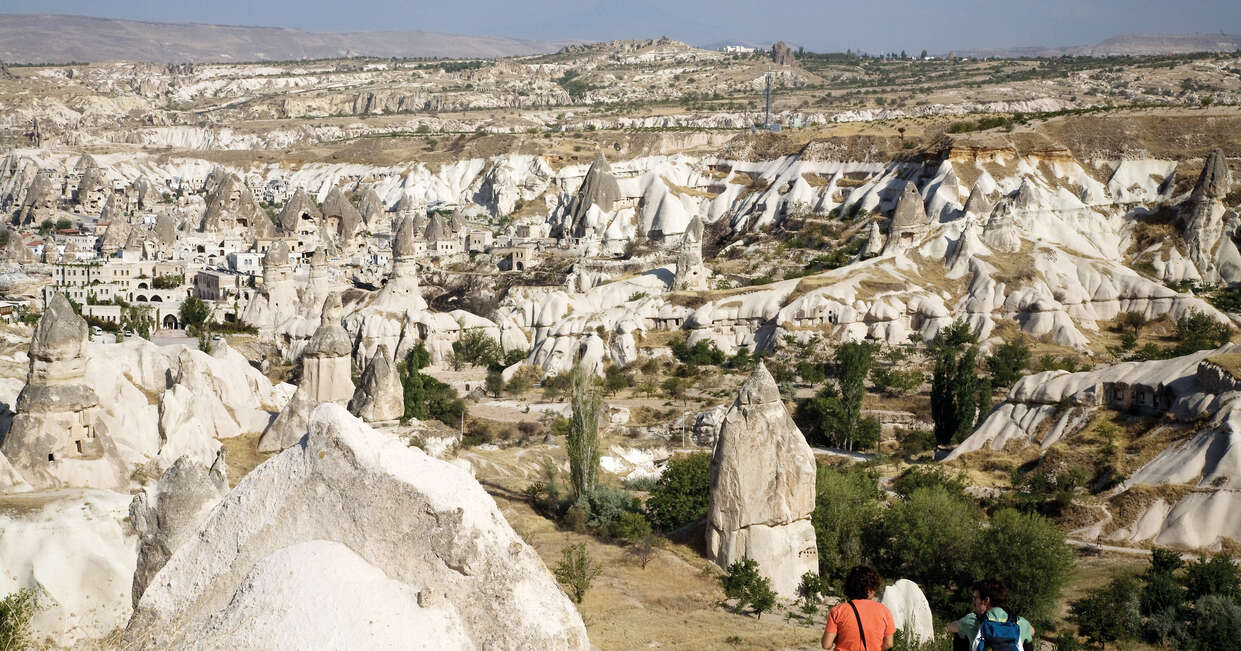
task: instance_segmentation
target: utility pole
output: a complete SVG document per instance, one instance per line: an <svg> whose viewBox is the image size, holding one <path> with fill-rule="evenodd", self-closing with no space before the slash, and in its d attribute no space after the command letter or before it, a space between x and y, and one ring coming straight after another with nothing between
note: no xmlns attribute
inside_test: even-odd
<svg viewBox="0 0 1241 651"><path fill-rule="evenodd" d="M763 129L769 129L771 122L770 116L771 114L771 105L772 83L771 73L767 73L765 80L765 116L763 124Z"/></svg>

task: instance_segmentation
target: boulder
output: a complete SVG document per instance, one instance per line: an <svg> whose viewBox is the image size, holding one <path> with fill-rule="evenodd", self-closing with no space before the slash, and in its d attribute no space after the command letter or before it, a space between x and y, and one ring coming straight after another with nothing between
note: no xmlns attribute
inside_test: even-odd
<svg viewBox="0 0 1241 651"><path fill-rule="evenodd" d="M892 613L896 629L904 632L904 639L913 641L919 644L931 641L935 635L932 613L928 602L918 585L908 579L900 579L885 588L880 600Z"/></svg>
<svg viewBox="0 0 1241 651"><path fill-rule="evenodd" d="M349 412L369 422L382 422L399 420L404 414L404 392L400 377L391 360L391 354L385 344L380 344L375 354L371 358L360 379L360 383L348 405Z"/></svg>
<svg viewBox="0 0 1241 651"><path fill-rule="evenodd" d="M132 602L135 607L150 581L179 547L196 532L208 513L228 492L224 455L221 449L212 468L206 469L184 455L165 471L156 484L135 495L129 507L130 521L139 538L139 546L132 586Z"/></svg>
<svg viewBox="0 0 1241 651"><path fill-rule="evenodd" d="M199 532L178 549L148 585L124 633L124 642L134 648L253 648L588 649L589 643L583 621L536 554L508 525L494 501L468 473L374 430L333 403L314 410L306 437L252 471L212 512Z"/></svg>
<svg viewBox="0 0 1241 651"><path fill-rule="evenodd" d="M756 560L761 574L770 579L773 590L783 597L794 598L803 573L817 573L818 563L814 530L810 520L815 501L816 466L812 451L785 407L774 380L761 361L740 389L736 400L724 418L711 464L711 486L708 512L707 557L722 568L744 558Z"/></svg>

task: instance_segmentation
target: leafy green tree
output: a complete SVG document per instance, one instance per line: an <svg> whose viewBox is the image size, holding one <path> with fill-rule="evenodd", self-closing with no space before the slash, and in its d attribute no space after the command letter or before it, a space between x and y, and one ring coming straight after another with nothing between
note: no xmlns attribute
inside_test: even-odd
<svg viewBox="0 0 1241 651"><path fill-rule="evenodd" d="M746 558L729 565L726 576L719 577L727 599L736 599L735 611L740 612L748 606L761 620L761 614L769 611L775 606L775 594L770 585L770 581L759 573L757 562L752 559Z"/></svg>
<svg viewBox="0 0 1241 651"><path fill-rule="evenodd" d="M201 329L211 316L211 307L199 298L194 296L189 296L182 303L179 310L179 318L186 328L196 330Z"/></svg>
<svg viewBox="0 0 1241 651"><path fill-rule="evenodd" d="M1233 599L1241 599L1241 577L1238 573L1238 568L1227 553L1221 551L1208 558L1200 558L1187 564L1185 574L1185 584L1188 600L1195 601L1206 595L1220 595Z"/></svg>
<svg viewBox="0 0 1241 651"><path fill-rule="evenodd" d="M647 517L656 530L671 531L706 517L710 490L710 467L711 455L705 452L674 456L668 463L646 500L645 509Z"/></svg>
<svg viewBox="0 0 1241 651"><path fill-rule="evenodd" d="M931 391L931 408L936 440L942 445L958 442L967 436L986 414L989 405L991 389L989 381L979 377L977 370L978 348L973 345L964 346L940 346L937 353Z"/></svg>
<svg viewBox="0 0 1241 651"><path fill-rule="evenodd" d="M1135 338L1140 335L1140 331L1148 323L1146 318L1142 313L1131 311L1119 313L1115 320L1115 326L1123 330L1131 330Z"/></svg>
<svg viewBox="0 0 1241 651"><path fill-rule="evenodd" d="M505 383L501 372L497 370L490 370L485 379L485 387L486 391L496 397L498 397L505 387Z"/></svg>
<svg viewBox="0 0 1241 651"><path fill-rule="evenodd" d="M1222 595L1214 594L1204 596L1195 603L1196 622L1188 630L1195 648L1203 651L1212 650L1234 649L1241 645L1241 607L1232 599Z"/></svg>
<svg viewBox="0 0 1241 651"><path fill-rule="evenodd" d="M1089 594L1084 598L1071 602L1069 620L1078 627L1078 632L1090 642L1099 645L1121 641L1135 640L1142 626L1137 580L1129 575L1115 578L1105 587Z"/></svg>
<svg viewBox="0 0 1241 651"><path fill-rule="evenodd" d="M464 363L498 369L502 367L505 359L503 350L499 343L481 330L472 330L464 333L457 342L452 345L454 356Z"/></svg>
<svg viewBox="0 0 1241 651"><path fill-rule="evenodd" d="M1177 610L1184 604L1186 591L1174 574L1185 565L1179 553L1168 549L1152 549L1151 563L1144 576L1144 583L1140 596L1141 613L1150 616L1170 608Z"/></svg>
<svg viewBox="0 0 1241 651"><path fill-rule="evenodd" d="M819 465L816 475L816 500L811 519L815 532L818 551L819 575L827 579L841 581L852 567L868 559L871 545L869 538L873 536L881 515L877 480L872 471L857 467L850 467L842 470Z"/></svg>
<svg viewBox="0 0 1241 651"><path fill-rule="evenodd" d="M1206 314L1195 310L1191 310L1178 319L1176 327L1175 336L1178 342L1170 351L1172 356L1186 355L1201 350L1216 348L1228 342L1231 334L1231 329L1228 324L1218 321Z"/></svg>
<svg viewBox="0 0 1241 651"><path fill-rule="evenodd" d="M837 349L835 355L841 410L837 427L841 428L840 437L844 439L847 448L852 449L852 444L856 438L858 424L861 419L861 408L865 392L865 382L869 374L872 362L874 347L869 344L854 342L846 342Z"/></svg>
<svg viewBox="0 0 1241 651"><path fill-rule="evenodd" d="M566 442L566 449L569 459L571 484L576 498L589 497L595 489L600 457L598 438L598 422L602 407L601 398L591 385L591 381L587 374L579 367L574 369L572 377L572 387L570 427Z"/></svg>
<svg viewBox="0 0 1241 651"><path fill-rule="evenodd" d="M967 484L967 478L962 474L954 474L938 465L913 465L892 482L892 489L900 496L907 498L920 488L940 488L961 499L969 499L966 492Z"/></svg>
<svg viewBox="0 0 1241 651"><path fill-rule="evenodd" d="M922 586L932 607L942 613L958 602L968 588L974 571L973 556L978 543L981 514L972 500L963 499L939 487L916 489L907 500L892 504L883 515L881 544L877 546L878 568L883 575L909 578Z"/></svg>
<svg viewBox="0 0 1241 651"><path fill-rule="evenodd" d="M398 364L398 373L401 378L405 408L404 414L406 418L414 418L420 420L435 419L447 424L454 425L460 422L464 415L465 406L452 387L419 371L430 364L429 354L420 341L407 355L405 360Z"/></svg>
<svg viewBox="0 0 1241 651"><path fill-rule="evenodd" d="M992 385L998 387L1008 387L1018 380L1029 363L1031 358L1030 348L1022 342L1015 341L1013 342L1006 342L995 348L994 352L987 358L987 365L990 372Z"/></svg>
<svg viewBox="0 0 1241 651"><path fill-rule="evenodd" d="M974 552L974 566L979 578L993 577L1003 582L1009 589L1007 609L1037 622L1050 622L1055 612L1060 593L1074 568L1074 557L1062 534L1051 521L1039 515L1022 513L1012 509L1003 509L993 515L989 526L978 538Z"/></svg>
<svg viewBox="0 0 1241 651"><path fill-rule="evenodd" d="M584 542L573 545L569 545L562 549L562 559L554 569L554 574L558 581L568 586L571 595L576 603L580 604L593 581L601 574L602 570L601 566L594 562Z"/></svg>

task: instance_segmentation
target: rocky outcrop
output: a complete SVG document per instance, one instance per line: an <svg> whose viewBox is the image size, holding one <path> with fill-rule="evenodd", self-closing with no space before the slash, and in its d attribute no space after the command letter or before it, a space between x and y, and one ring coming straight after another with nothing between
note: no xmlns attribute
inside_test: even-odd
<svg viewBox="0 0 1241 651"><path fill-rule="evenodd" d="M330 236L339 240L350 240L358 234L365 226L365 221L361 212L349 202L339 187L333 187L329 192L322 205L321 210L325 220L324 227Z"/></svg>
<svg viewBox="0 0 1241 651"><path fill-rule="evenodd" d="M76 459L97 459L105 455L104 442L97 434L95 418L100 397L85 379L87 324L75 311L63 295L53 292L34 332L29 351L29 370L25 385L16 402L17 414L9 431L0 444L0 450L31 485L38 487L60 486L67 480L72 486Z"/></svg>
<svg viewBox="0 0 1241 651"><path fill-rule="evenodd" d="M935 634L931 609L925 595L918 585L907 579L900 579L885 588L879 601L892 613L896 630L903 632L904 638L920 644L928 642L934 638Z"/></svg>
<svg viewBox="0 0 1241 651"><path fill-rule="evenodd" d="M306 192L304 188L299 187L283 207L276 220L284 234L291 235L307 232L318 232L324 218L318 207Z"/></svg>
<svg viewBox="0 0 1241 651"><path fill-rule="evenodd" d="M599 220L595 216L599 213L610 213L613 209L614 203L621 198L619 186L609 164L600 153L591 164L573 201L568 220L569 233L574 237L587 237L596 229L592 224ZM591 214L592 209L596 215Z"/></svg>
<svg viewBox="0 0 1241 651"><path fill-rule="evenodd" d="M533 550L512 531L492 499L469 474L366 426L338 405L327 404L313 411L305 441L269 460L245 477L151 581L124 633L124 641L134 648L302 648L322 646L326 640L341 648L510 649L587 649L590 645L581 619Z"/></svg>
<svg viewBox="0 0 1241 651"><path fill-rule="evenodd" d="M1191 193L1186 209L1187 213L1183 235L1190 259L1195 265L1203 280L1210 283L1222 280L1229 282L1241 281L1241 253L1231 237L1224 237L1226 208L1223 201L1232 183L1222 151L1217 149L1210 153Z"/></svg>
<svg viewBox="0 0 1241 651"><path fill-rule="evenodd" d="M162 568L173 553L197 531L209 512L228 492L224 456L222 450L209 470L187 457L181 457L165 471L156 484L143 490L134 497L129 509L130 521L139 538L139 546L132 587L132 601L135 608L154 575Z"/></svg>
<svg viewBox="0 0 1241 651"><path fill-rule="evenodd" d="M678 254L675 278L672 286L674 290L693 291L705 291L709 289L708 282L709 273L704 264L702 252L702 240L704 228L701 221L696 215L691 221L683 236Z"/></svg>
<svg viewBox="0 0 1241 651"><path fill-rule="evenodd" d="M722 568L744 558L756 560L760 573L771 580L772 588L781 596L792 598L804 572L817 573L818 564L814 530L809 517L814 509L816 467L812 451L785 407L774 380L761 361L740 389L736 400L724 418L711 464L711 482L706 539L708 558Z"/></svg>
<svg viewBox="0 0 1241 651"><path fill-rule="evenodd" d="M930 224L924 207L923 200L914 183L906 181L890 222L888 237L884 252L889 253L916 245L927 232Z"/></svg>
<svg viewBox="0 0 1241 651"><path fill-rule="evenodd" d="M772 61L776 64L783 66L795 65L797 61L794 51L782 40L772 45L771 52Z"/></svg>
<svg viewBox="0 0 1241 651"><path fill-rule="evenodd" d="M352 341L341 324L342 307L339 293L332 293L324 303L319 326L303 349L301 361L301 380L293 397L266 429L259 441L259 450L263 452L279 451L295 444L305 432L309 416L316 405L326 402L344 405L352 398L355 389L351 376Z"/></svg>
<svg viewBox="0 0 1241 651"><path fill-rule="evenodd" d="M1060 442L1069 443L1095 421L1100 410L1166 419L1197 430L1190 436L1181 438L1134 472L1117 493L1144 486L1190 487L1190 491L1182 497L1145 500L1139 492L1136 503L1148 503L1132 522L1113 523L1111 517L1074 532L1075 537L1092 540L1098 538L1129 543L1146 542L1190 548L1217 548L1225 537L1241 542L1241 471L1241 453L1233 443L1241 433L1241 394L1228 390L1237 380L1236 357L1241 351L1241 345L1229 344L1224 347L1166 360L1124 363L1074 374L1056 370L1023 377L978 429L945 458L950 461L979 448L1001 449L1037 444L1043 451Z"/></svg>
<svg viewBox="0 0 1241 651"><path fill-rule="evenodd" d="M350 413L372 423L397 421L404 415L404 398L403 387L398 373L391 360L391 354L386 344L380 344L376 352L371 358L360 379L360 383L348 405Z"/></svg>

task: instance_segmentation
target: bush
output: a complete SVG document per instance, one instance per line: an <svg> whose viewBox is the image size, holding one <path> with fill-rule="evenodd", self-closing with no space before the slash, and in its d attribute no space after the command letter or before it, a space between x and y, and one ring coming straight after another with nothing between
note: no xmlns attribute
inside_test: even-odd
<svg viewBox="0 0 1241 651"><path fill-rule="evenodd" d="M462 335L459 341L452 343L453 352L456 359L468 364L487 367L498 370L504 366L505 356L501 346L496 340L488 336L482 330L471 330Z"/></svg>
<svg viewBox="0 0 1241 651"><path fill-rule="evenodd" d="M1221 595L1235 600L1241 598L1241 577L1239 577L1237 567L1229 556L1223 552L1219 552L1209 558L1201 558L1188 564L1185 573L1185 584L1188 600L1195 601L1206 595Z"/></svg>
<svg viewBox="0 0 1241 651"><path fill-rule="evenodd" d="M908 578L923 587L932 608L940 612L948 612L962 606L975 573L973 562L974 552L978 543L981 514L972 501L953 494L941 487L915 489L907 500L894 503L882 517L882 542L878 547L878 568L883 575Z"/></svg>
<svg viewBox="0 0 1241 651"><path fill-rule="evenodd" d="M873 536L877 524L880 520L879 495L876 477L868 470L854 466L841 470L819 465L816 475L816 500L812 518L818 550L819 574L826 580L842 581L849 569L868 558L869 538Z"/></svg>
<svg viewBox="0 0 1241 651"><path fill-rule="evenodd" d="M575 602L580 604L594 579L598 577L601 572L601 566L594 563L584 543L579 543L562 548L562 558L554 570L554 575L558 581L568 586L571 595Z"/></svg>
<svg viewBox="0 0 1241 651"><path fill-rule="evenodd" d="M640 511L628 510L622 512L617 520L612 526L610 537L623 540L635 544L652 534L651 524Z"/></svg>
<svg viewBox="0 0 1241 651"><path fill-rule="evenodd" d="M561 398L568 395L572 387L572 381L571 374L567 373L560 373L549 377L545 377L542 382L544 397L548 399L554 399Z"/></svg>
<svg viewBox="0 0 1241 651"><path fill-rule="evenodd" d="M736 599L735 612L742 612L748 606L760 619L762 613L771 611L775 604L775 594L770 585L770 581L759 573L757 562L748 558L730 564L727 570L727 574L719 579L727 599Z"/></svg>
<svg viewBox="0 0 1241 651"><path fill-rule="evenodd" d="M1023 343L1019 342L1007 342L997 347L987 361L987 366L990 372L992 385L996 387L1009 387L1020 378L1031 358L1030 348Z"/></svg>
<svg viewBox="0 0 1241 651"><path fill-rule="evenodd" d="M701 366L706 365L720 366L726 359L725 354L717 348L714 342L700 341L693 346L688 346L683 338L677 337L668 344L675 358L685 364Z"/></svg>
<svg viewBox="0 0 1241 651"><path fill-rule="evenodd" d="M1020 614L1033 622L1044 624L1050 622L1055 612L1060 593L1074 566L1073 555L1063 536L1049 520L1036 514L1026 514L1010 509L1003 509L993 515L989 526L978 538L974 551L976 578L997 578L1009 589L1006 610Z"/></svg>
<svg viewBox="0 0 1241 651"><path fill-rule="evenodd" d="M1210 650L1236 648L1241 642L1241 608L1233 599L1220 595L1213 594L1202 597L1195 603L1196 619L1195 625L1189 629L1191 638L1197 649Z"/></svg>
<svg viewBox="0 0 1241 651"><path fill-rule="evenodd" d="M1069 620L1078 627L1078 632L1090 642L1101 646L1111 642L1128 641L1136 638L1141 628L1137 581L1131 576L1122 576L1114 579L1105 587L1092 593L1081 599L1071 602Z"/></svg>
<svg viewBox="0 0 1241 651"><path fill-rule="evenodd" d="M404 418L435 419L450 425L458 423L464 414L465 406L452 387L434 378L421 373L421 369L429 365L429 355L420 342L397 367L402 382L405 407Z"/></svg>
<svg viewBox="0 0 1241 651"><path fill-rule="evenodd" d="M35 648L30 622L36 610L33 591L29 589L22 589L8 595L0 600L0 649L7 651Z"/></svg>
<svg viewBox="0 0 1241 651"><path fill-rule="evenodd" d="M710 488L710 468L711 454L704 452L673 457L655 484L645 502L646 517L655 529L666 532L674 530L706 517Z"/></svg>
<svg viewBox="0 0 1241 651"><path fill-rule="evenodd" d="M966 478L962 475L951 474L941 466L935 465L915 465L908 469L893 482L892 489L904 498L909 498L918 488L941 488L956 497L963 499L969 499L966 493Z"/></svg>
<svg viewBox="0 0 1241 651"><path fill-rule="evenodd" d="M641 506L638 500L626 491L606 485L598 485L585 501L588 508L588 515L586 526L593 534L608 538L625 538L621 529L632 529L632 523L623 523L625 514L633 514L646 521L641 515Z"/></svg>
<svg viewBox="0 0 1241 651"><path fill-rule="evenodd" d="M1175 337L1179 343L1170 351L1172 356L1186 355L1201 350L1216 348L1228 342L1231 329L1229 325L1218 321L1206 314L1191 309L1177 321Z"/></svg>
<svg viewBox="0 0 1241 651"><path fill-rule="evenodd" d="M924 380L924 375L921 370L915 368L902 370L892 367L876 368L871 375L872 380L877 391L889 396L904 396L916 391L922 384Z"/></svg>

